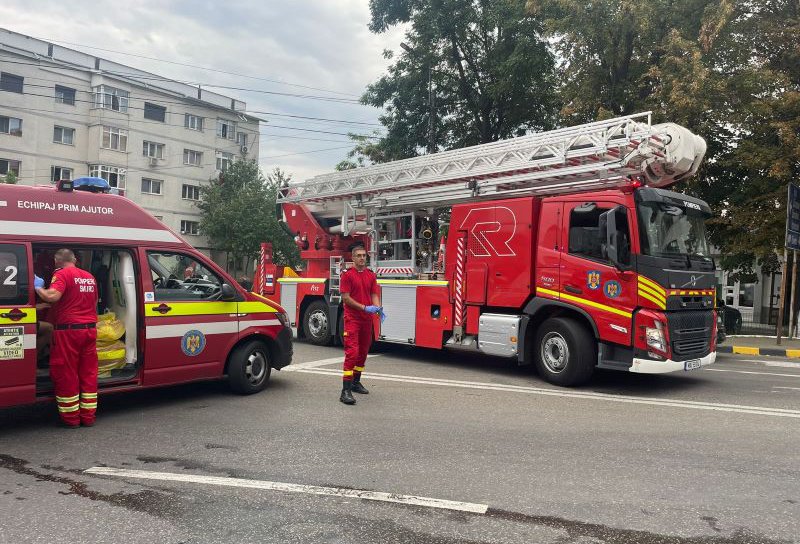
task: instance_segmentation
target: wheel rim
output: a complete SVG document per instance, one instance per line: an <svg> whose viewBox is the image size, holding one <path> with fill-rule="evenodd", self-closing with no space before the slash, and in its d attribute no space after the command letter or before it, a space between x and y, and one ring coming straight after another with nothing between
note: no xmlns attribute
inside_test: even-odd
<svg viewBox="0 0 800 544"><path fill-rule="evenodd" d="M556 332L548 332L543 339L541 349L541 358L545 366L551 373L558 374L566 369L569 358L569 350L568 345L564 337L560 334Z"/></svg>
<svg viewBox="0 0 800 544"><path fill-rule="evenodd" d="M254 351L249 354L244 370L245 377L250 384L256 386L263 382L269 370L268 361L264 353L260 351Z"/></svg>
<svg viewBox="0 0 800 544"><path fill-rule="evenodd" d="M323 311L319 310L310 314L309 319L309 331L314 338L319 338L327 334L328 328L328 321L327 314Z"/></svg>

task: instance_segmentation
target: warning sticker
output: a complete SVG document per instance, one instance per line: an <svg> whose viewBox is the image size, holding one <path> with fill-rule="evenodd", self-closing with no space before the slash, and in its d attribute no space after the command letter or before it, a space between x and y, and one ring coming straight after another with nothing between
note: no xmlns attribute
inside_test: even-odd
<svg viewBox="0 0 800 544"><path fill-rule="evenodd" d="M0 330L0 360L21 359L24 357L24 331L23 327L2 327Z"/></svg>

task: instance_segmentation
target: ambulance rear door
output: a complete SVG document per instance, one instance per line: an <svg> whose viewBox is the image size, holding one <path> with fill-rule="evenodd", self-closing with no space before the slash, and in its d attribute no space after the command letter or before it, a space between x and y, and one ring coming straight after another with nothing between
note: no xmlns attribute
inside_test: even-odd
<svg viewBox="0 0 800 544"><path fill-rule="evenodd" d="M31 403L35 401L36 369L36 310L34 302L33 277L29 244L0 243L0 407Z"/></svg>
<svg viewBox="0 0 800 544"><path fill-rule="evenodd" d="M153 250L141 250L144 274L144 288L145 344L143 384L147 386L190 381L221 376L228 353L238 339L239 327L236 301L227 302L220 300L223 278L216 272L214 267L197 256L182 250Z"/></svg>

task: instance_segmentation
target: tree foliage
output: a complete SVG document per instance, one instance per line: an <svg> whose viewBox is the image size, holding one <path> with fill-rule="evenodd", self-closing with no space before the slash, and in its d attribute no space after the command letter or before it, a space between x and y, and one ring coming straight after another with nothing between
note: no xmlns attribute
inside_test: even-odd
<svg viewBox="0 0 800 544"><path fill-rule="evenodd" d="M289 178L277 168L266 180L254 160L240 160L233 163L220 177L201 187L201 198L198 205L202 213L200 225L201 233L209 238L212 248L229 253L237 267L244 263L243 271L249 270L249 264L259 255L261 242L272 242L274 251L274 259L277 264L293 266L299 263L299 254L290 234L286 231L276 217L276 201L278 190Z"/></svg>
<svg viewBox="0 0 800 544"><path fill-rule="evenodd" d="M380 118L387 131L386 136L368 148L365 156L372 161L384 161L414 156L429 145L429 129L433 110L434 141L437 149L449 149L493 141L524 133L525 129L540 130L549 128L553 125L555 108L552 89L554 85L553 56L540 36L542 28L535 18L526 15L524 0L370 0L371 30L381 32L395 25L407 23L409 27L403 42L409 47L401 51L385 75L369 86L361 100L366 104L384 108L385 114ZM429 102L429 88L433 89L433 109ZM395 58L393 52L384 52L388 58Z"/></svg>

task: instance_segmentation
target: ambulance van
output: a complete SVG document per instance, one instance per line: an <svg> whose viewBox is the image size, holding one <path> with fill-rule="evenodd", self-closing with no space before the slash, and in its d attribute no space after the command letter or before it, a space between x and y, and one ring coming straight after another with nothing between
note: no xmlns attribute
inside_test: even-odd
<svg viewBox="0 0 800 544"><path fill-rule="evenodd" d="M47 305L38 300L33 287L35 274L44 279L47 288L54 270L53 253L63 247L75 251L78 266L94 274L99 286L98 325L99 393L130 390L226 377L235 393L248 394L258 392L267 385L272 369L280 369L291 363L292 351L291 331L285 311L276 303L243 289L226 273L153 216L123 196L110 194L107 182L98 178L81 178L73 182L61 180L56 187L34 187L0 184L0 408L51 399L55 395L48 371L49 339L52 328Z"/></svg>

